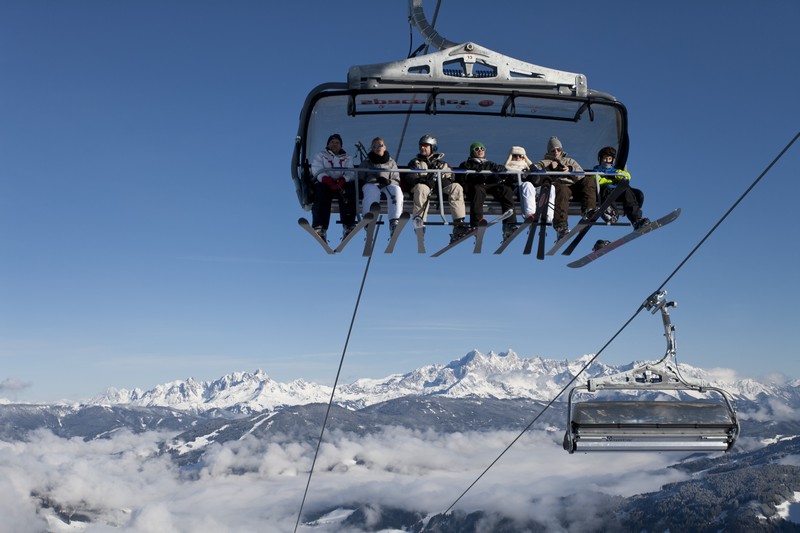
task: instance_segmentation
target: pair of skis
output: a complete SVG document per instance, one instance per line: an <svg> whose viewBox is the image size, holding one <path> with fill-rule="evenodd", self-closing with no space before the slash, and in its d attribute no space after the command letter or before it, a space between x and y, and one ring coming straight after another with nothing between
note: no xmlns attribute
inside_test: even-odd
<svg viewBox="0 0 800 533"><path fill-rule="evenodd" d="M581 218L578 224L556 242L546 255L555 255L560 248L569 241L572 241L562 253L562 255L570 255L585 236L598 219L609 207L613 206L615 202L629 186L626 180L623 180L606 198L597 209L594 210L590 216Z"/></svg>
<svg viewBox="0 0 800 533"><path fill-rule="evenodd" d="M526 218L516 229L511 235L507 237L495 251L494 254L500 254L510 245L512 241L527 229L528 234L523 253L527 255L531 254L534 240L536 234L535 229L538 225L540 227L537 254L537 259L544 259L544 254L546 231L547 226L546 215L548 207L551 183L545 183L541 188L537 201L536 212L532 218Z"/></svg>
<svg viewBox="0 0 800 533"><path fill-rule="evenodd" d="M473 249L473 253L477 254L481 253L483 239L487 228L514 216L514 210L507 210L507 211L489 221L484 219L479 222L477 226L472 227L469 231L443 248L431 255L431 257L436 257L440 256L446 252L475 236L475 243ZM419 232L418 239L419 241Z"/></svg>
<svg viewBox="0 0 800 533"><path fill-rule="evenodd" d="M376 225L378 222L380 206L378 203L373 203L368 213L364 214L361 220L355 226L352 231L345 236L336 248L332 248L313 228L307 219L302 217L298 220L298 224L310 234L323 248L329 254L333 254L340 253L355 236L359 232L364 229L366 234L364 247L362 255L366 257L371 255L373 251L373 244ZM398 223L393 232L386 248L385 253L392 253L402 230L409 220L411 216L407 213L402 213L398 220Z"/></svg>

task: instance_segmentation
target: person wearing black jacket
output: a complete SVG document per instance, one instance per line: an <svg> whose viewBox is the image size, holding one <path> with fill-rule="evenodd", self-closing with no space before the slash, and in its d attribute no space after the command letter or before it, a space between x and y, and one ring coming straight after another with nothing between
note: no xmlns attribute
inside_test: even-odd
<svg viewBox="0 0 800 533"><path fill-rule="evenodd" d="M470 147L470 157L459 165L459 169L472 171L476 173L459 174L459 178L465 186L467 197L470 203L470 226L475 228L484 217L483 205L489 193L500 203L503 212L512 211L512 216L503 221L503 239L505 240L517 227L516 215L513 214L514 208L513 189L510 177L500 174L506 171L505 167L486 159L486 148L481 142L475 142Z"/></svg>

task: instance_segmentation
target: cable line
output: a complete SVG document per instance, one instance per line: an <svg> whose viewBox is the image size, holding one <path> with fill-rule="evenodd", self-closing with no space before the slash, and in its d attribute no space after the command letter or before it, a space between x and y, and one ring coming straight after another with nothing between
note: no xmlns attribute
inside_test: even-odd
<svg viewBox="0 0 800 533"><path fill-rule="evenodd" d="M372 257L372 253L370 253L367 260L349 327L329 400L318 441L299 510L294 530L295 533L297 532L310 485L311 480L321 445L327 422L328 421L335 392L340 376L351 335L363 292ZM377 225L373 235L372 249L374 249L379 231L378 220L372 223Z"/></svg>
<svg viewBox="0 0 800 533"><path fill-rule="evenodd" d="M567 391L578 378L622 332L636 317L644 309L649 297L648 297L622 326L555 396L547 404L521 432L511 442L458 497L442 514L448 513L463 497L500 459L539 419L547 409L551 407L557 399ZM720 225L794 144L800 136L800 130L769 164L746 190L733 204L709 231L653 293L659 292L668 283Z"/></svg>

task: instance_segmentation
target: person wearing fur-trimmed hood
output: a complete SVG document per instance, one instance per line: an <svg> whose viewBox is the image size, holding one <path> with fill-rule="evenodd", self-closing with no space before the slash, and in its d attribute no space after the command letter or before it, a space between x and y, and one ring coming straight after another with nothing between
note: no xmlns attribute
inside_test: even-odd
<svg viewBox="0 0 800 533"><path fill-rule="evenodd" d="M528 157L525 148L520 146L512 146L509 152L505 165L506 169L511 172L515 171L523 173L519 177L519 195L521 203L523 218L529 219L533 218L536 212L537 200L541 192L541 186L536 186L535 183L539 183L533 178L538 175L527 174L533 165L533 163ZM555 196L555 188L549 187L549 194L547 216L545 222L552 221L554 208Z"/></svg>

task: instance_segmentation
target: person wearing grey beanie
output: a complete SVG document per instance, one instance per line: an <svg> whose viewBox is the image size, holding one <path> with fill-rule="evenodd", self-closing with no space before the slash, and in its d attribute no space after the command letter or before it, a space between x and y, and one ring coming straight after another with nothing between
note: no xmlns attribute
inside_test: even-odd
<svg viewBox="0 0 800 533"><path fill-rule="evenodd" d="M540 171L538 172L557 173L547 177L540 177L540 181L544 179L549 179L555 189L555 207L553 219L553 225L559 240L568 233L568 214L570 198L574 197L576 201L580 201L582 214L585 218L596 208L597 196L596 180L591 176L568 174L574 172L583 172L582 167L564 151L561 141L553 135L547 142L547 152L541 160L533 164L533 169Z"/></svg>

